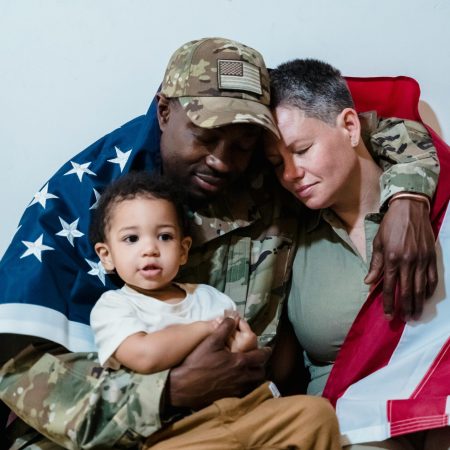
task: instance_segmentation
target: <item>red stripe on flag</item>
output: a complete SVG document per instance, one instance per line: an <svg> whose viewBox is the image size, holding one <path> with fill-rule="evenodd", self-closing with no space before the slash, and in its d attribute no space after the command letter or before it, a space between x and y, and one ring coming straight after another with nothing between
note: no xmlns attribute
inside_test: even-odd
<svg viewBox="0 0 450 450"><path fill-rule="evenodd" d="M448 417L445 411L446 408L447 396L437 398L429 398L397 400L392 400L387 402L388 419L390 423L390 432L391 436L395 436L429 429L438 428L448 425Z"/></svg>

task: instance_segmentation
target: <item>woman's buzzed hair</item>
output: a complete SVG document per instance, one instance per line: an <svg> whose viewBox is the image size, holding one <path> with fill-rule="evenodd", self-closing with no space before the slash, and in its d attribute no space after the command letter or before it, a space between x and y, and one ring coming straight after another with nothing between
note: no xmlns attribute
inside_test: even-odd
<svg viewBox="0 0 450 450"><path fill-rule="evenodd" d="M93 211L89 232L90 241L94 244L101 242L105 242L110 223L111 213L115 205L125 200L130 200L139 197L144 197L167 200L174 205L181 230L184 236L188 234L187 210L185 204L186 197L184 191L172 180L167 177L142 171L132 171L119 178L106 187L100 198L97 208Z"/></svg>
<svg viewBox="0 0 450 450"><path fill-rule="evenodd" d="M346 108L354 108L354 104L346 82L339 70L327 63L313 59L296 59L282 64L270 71L271 87L271 107L284 106L296 107L303 111L307 117L317 118L331 125L335 124L336 117Z"/></svg>

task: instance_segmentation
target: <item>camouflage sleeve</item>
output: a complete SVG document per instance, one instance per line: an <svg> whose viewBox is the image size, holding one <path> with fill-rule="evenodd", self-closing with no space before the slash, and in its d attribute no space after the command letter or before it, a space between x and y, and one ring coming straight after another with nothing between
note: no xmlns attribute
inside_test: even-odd
<svg viewBox="0 0 450 450"><path fill-rule="evenodd" d="M435 148L427 131L423 125L413 121L391 118L378 121L378 128L370 135L370 144L373 155L384 171L380 179L381 193L381 205L385 205L388 200L396 193L405 191L423 194L432 199L435 192L440 169Z"/></svg>
<svg viewBox="0 0 450 450"><path fill-rule="evenodd" d="M128 448L137 444L161 427L159 412L160 399L166 382L168 371L151 375L137 374L127 370L109 371L101 368L94 353L61 353L61 347L43 350L38 346L30 345L16 357L12 359L0 369L0 398L24 421L52 441L68 449L119 448Z"/></svg>

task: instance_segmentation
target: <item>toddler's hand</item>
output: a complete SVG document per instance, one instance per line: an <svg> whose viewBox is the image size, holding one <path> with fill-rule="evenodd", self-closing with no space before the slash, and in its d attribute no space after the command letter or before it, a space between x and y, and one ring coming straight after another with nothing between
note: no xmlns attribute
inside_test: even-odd
<svg viewBox="0 0 450 450"><path fill-rule="evenodd" d="M258 347L257 342L257 338L256 334L252 331L248 323L243 319L239 318L237 322L236 329L234 335L230 337L228 344L231 352L247 352L255 349Z"/></svg>

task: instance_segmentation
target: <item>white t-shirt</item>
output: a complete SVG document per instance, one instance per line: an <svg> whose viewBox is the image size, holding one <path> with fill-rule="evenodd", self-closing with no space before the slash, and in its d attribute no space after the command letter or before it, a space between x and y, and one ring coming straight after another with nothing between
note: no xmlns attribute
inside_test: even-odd
<svg viewBox="0 0 450 450"><path fill-rule="evenodd" d="M97 302L91 312L90 320L94 333L100 362L103 366L117 369L121 366L118 361L112 356L120 344L129 336L139 332L145 332L150 333L174 324L185 324L201 320L211 320L223 315L226 309L236 310L236 304L227 296L211 286L202 284L180 284L178 286L186 292L186 298L175 304L168 303L142 294L125 285L121 289L106 291Z"/></svg>

